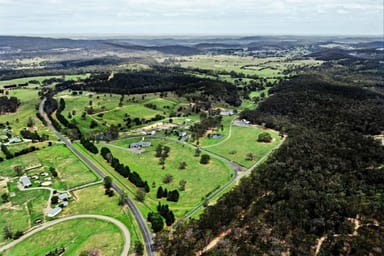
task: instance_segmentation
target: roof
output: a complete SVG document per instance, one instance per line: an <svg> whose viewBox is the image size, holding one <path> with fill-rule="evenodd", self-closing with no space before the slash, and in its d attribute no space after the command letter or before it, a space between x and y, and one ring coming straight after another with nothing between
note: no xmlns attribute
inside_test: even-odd
<svg viewBox="0 0 384 256"><path fill-rule="evenodd" d="M233 115L234 114L234 110L230 109L229 110L225 110L220 112L220 115Z"/></svg>
<svg viewBox="0 0 384 256"><path fill-rule="evenodd" d="M9 139L9 143L17 143L22 142L22 140L16 137L13 137Z"/></svg>
<svg viewBox="0 0 384 256"><path fill-rule="evenodd" d="M59 194L58 198L61 200L68 199L68 194L66 193L61 193L63 194Z"/></svg>
<svg viewBox="0 0 384 256"><path fill-rule="evenodd" d="M141 142L132 143L130 144L130 148L135 147L146 147L151 146L151 142L139 141Z"/></svg>
<svg viewBox="0 0 384 256"><path fill-rule="evenodd" d="M19 180L23 185L25 187L31 186L32 184L28 176L24 175L25 176L21 176Z"/></svg>
<svg viewBox="0 0 384 256"><path fill-rule="evenodd" d="M179 136L183 137L187 135L187 132L183 131L180 131L179 134Z"/></svg>
<svg viewBox="0 0 384 256"><path fill-rule="evenodd" d="M48 211L47 216L49 217L53 217L55 216L62 211L62 208L60 207L55 207L55 208Z"/></svg>

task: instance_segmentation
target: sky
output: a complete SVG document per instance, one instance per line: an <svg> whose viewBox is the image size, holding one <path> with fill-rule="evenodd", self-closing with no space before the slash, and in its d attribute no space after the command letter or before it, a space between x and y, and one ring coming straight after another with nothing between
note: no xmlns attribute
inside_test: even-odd
<svg viewBox="0 0 384 256"><path fill-rule="evenodd" d="M116 34L125 35L379 35L383 35L384 0L0 0L0 35L112 35Z"/></svg>

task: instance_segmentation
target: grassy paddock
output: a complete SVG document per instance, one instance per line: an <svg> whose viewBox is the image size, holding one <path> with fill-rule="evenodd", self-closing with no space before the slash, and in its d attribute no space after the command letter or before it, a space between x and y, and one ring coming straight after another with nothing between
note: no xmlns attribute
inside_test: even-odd
<svg viewBox="0 0 384 256"><path fill-rule="evenodd" d="M19 78L15 79L7 80L0 81L0 86L5 85L24 84L29 82L30 81L35 80L41 82L47 79L56 78L61 78L64 76L34 76L36 77L31 77ZM77 75L65 75L65 80L76 80L88 78L91 75L89 74L79 74Z"/></svg>
<svg viewBox="0 0 384 256"><path fill-rule="evenodd" d="M67 189L95 181L99 178L84 164L65 146L61 144L58 144L24 155L2 162L2 167L0 170L0 175L3 176L15 177L16 173L14 167L19 165L25 168L38 165L39 164L43 165L45 171L47 171L49 167L54 167L59 175L59 179L53 183L53 187L57 189ZM32 170L31 174L35 172Z"/></svg>
<svg viewBox="0 0 384 256"><path fill-rule="evenodd" d="M259 128L251 127L244 127L232 126L232 135L230 139L219 145L212 147L206 149L210 151L223 156L234 161L239 163L247 167L249 167L265 155L276 146L280 142L280 138L278 132L270 130L264 130ZM257 142L258 136L261 132L266 132L270 133L273 139L272 143L261 143ZM254 153L254 160L247 160L246 158L248 153Z"/></svg>
<svg viewBox="0 0 384 256"><path fill-rule="evenodd" d="M226 166L218 160L212 159L209 164L203 165L199 163L200 157L194 157L194 150L189 147L172 141L160 139L151 139L152 146L148 148L141 154L135 154L126 150L121 149L110 146L109 147L115 157L119 158L121 162L126 164L133 170L139 173L142 178L147 181L151 189L147 196L146 202L152 209L156 208L158 201L156 198L157 187L161 186L169 190L178 189L180 180L186 180L187 182L185 191L180 191L180 197L179 202L175 203L163 201L169 204L176 216L180 217L200 202L209 193L213 191L218 187L223 185L231 179L232 171ZM171 147L169 156L165 161L165 169L159 163L159 158L155 158L155 150L158 144ZM138 139L128 139L114 142L114 145L127 149L130 143L138 141ZM164 184L163 177L167 174L173 175L173 181L168 184ZM179 170L179 164L184 161L188 164L185 170Z"/></svg>
<svg viewBox="0 0 384 256"><path fill-rule="evenodd" d="M99 220L89 219L79 219L77 220L71 220L58 224L40 232L27 239L14 247L3 253L4 256L11 255L45 255L49 252L61 247L65 247L65 255L78 255L83 251L88 251L91 249L95 248L99 249L104 256L111 256L120 255L123 248L124 239L119 228L113 224Z"/></svg>
<svg viewBox="0 0 384 256"><path fill-rule="evenodd" d="M6 225L10 226L13 233L17 231L23 231L31 227L36 219L44 219L44 210L47 205L47 200L49 196L49 191L44 190L24 191L19 191L16 187L16 181L11 181L8 185L10 189L10 192L14 192L16 195L10 198L10 202L4 205L0 205L0 230L3 230ZM5 242L3 236L0 236L0 244Z"/></svg>
<svg viewBox="0 0 384 256"><path fill-rule="evenodd" d="M128 210L127 206L123 207L118 206L119 195L116 195L110 198L104 194L104 188L102 185L98 185L79 190L73 192L74 200L71 201L70 207L64 208L63 212L59 215L62 217L78 214L95 214L109 216L117 219L124 223L128 228L130 232L131 238L131 246L137 241L142 241L140 230L134 218Z"/></svg>
<svg viewBox="0 0 384 256"><path fill-rule="evenodd" d="M16 112L3 115L0 115L0 123L4 123L8 122L13 131L13 135L19 136L20 130L25 128L30 117L35 121L35 125L39 134L44 134L53 135L41 122L36 116L37 111L36 108L40 102L38 95L38 90L34 89L17 89L9 91L9 96L14 96L18 98L21 102L20 106Z"/></svg>

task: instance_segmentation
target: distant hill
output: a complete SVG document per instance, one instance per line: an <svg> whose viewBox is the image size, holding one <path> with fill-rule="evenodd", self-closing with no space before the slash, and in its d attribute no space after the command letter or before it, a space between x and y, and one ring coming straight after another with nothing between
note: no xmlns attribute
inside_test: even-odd
<svg viewBox="0 0 384 256"><path fill-rule="evenodd" d="M63 48L93 48L102 46L102 41L96 40L83 40L61 39L48 38L36 37L27 37L5 36L0 36L0 47L9 47L13 49L21 49L25 51L38 50L47 50Z"/></svg>

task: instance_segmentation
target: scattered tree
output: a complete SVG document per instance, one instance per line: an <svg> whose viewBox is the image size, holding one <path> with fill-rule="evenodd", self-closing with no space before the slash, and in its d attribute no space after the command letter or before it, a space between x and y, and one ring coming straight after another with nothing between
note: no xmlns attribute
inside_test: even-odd
<svg viewBox="0 0 384 256"><path fill-rule="evenodd" d="M204 155L201 155L200 163L203 164L208 164L210 160L210 156L206 154L202 154Z"/></svg>
<svg viewBox="0 0 384 256"><path fill-rule="evenodd" d="M170 174L166 174L163 178L163 183L167 184L172 182L173 180L173 176Z"/></svg>
<svg viewBox="0 0 384 256"><path fill-rule="evenodd" d="M106 190L111 189L112 185L112 178L110 176L106 176L104 179L104 186Z"/></svg>
<svg viewBox="0 0 384 256"><path fill-rule="evenodd" d="M146 194L144 190L140 188L138 190L137 188L135 195L135 199L140 202L143 202L145 200L145 196Z"/></svg>
<svg viewBox="0 0 384 256"><path fill-rule="evenodd" d="M269 133L265 132L261 133L258 136L258 137L257 141L259 142L270 143L272 141L272 137Z"/></svg>
<svg viewBox="0 0 384 256"><path fill-rule="evenodd" d="M180 180L179 185L179 187L181 191L185 191L185 188L187 181L184 180Z"/></svg>
<svg viewBox="0 0 384 256"><path fill-rule="evenodd" d="M182 170L186 169L187 163L185 161L181 161L183 162L180 162L179 167L180 170Z"/></svg>

